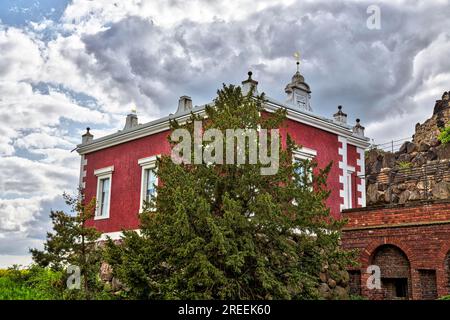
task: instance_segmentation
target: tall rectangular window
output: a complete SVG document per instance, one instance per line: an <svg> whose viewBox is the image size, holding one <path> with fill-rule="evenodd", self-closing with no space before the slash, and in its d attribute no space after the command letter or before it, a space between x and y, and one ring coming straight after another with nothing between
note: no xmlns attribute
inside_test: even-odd
<svg viewBox="0 0 450 320"><path fill-rule="evenodd" d="M110 179L108 178L103 178L105 179L100 179L100 197L99 199L100 209L98 212L100 216L107 216L109 208L109 201L110 183Z"/></svg>
<svg viewBox="0 0 450 320"><path fill-rule="evenodd" d="M148 169L144 169L144 175L145 191L144 189L145 195L145 202L149 202L156 193L156 187L155 189L156 181L156 176L152 169L150 168L146 168Z"/></svg>
<svg viewBox="0 0 450 320"><path fill-rule="evenodd" d="M347 183L348 186L347 191L347 198L348 208L352 208L352 173L350 172L348 172L347 179L348 182Z"/></svg>
<svg viewBox="0 0 450 320"><path fill-rule="evenodd" d="M308 183L312 182L312 173L311 168L307 168L306 161L310 161L318 154L315 150L303 147L303 148L296 150L294 150L293 155L293 162L299 164L295 170L301 179L298 184L304 184L305 180L304 181L304 177Z"/></svg>
<svg viewBox="0 0 450 320"><path fill-rule="evenodd" d="M110 214L111 193L112 179L112 173L114 170L114 166L104 168L95 170L94 174L97 178L96 207L94 219L96 220L101 219L105 219L109 218Z"/></svg>
<svg viewBox="0 0 450 320"><path fill-rule="evenodd" d="M310 167L307 167L306 163L307 159L303 159L295 158L293 161L299 165L294 169L299 178L298 184L303 186L306 180L307 185L308 184L312 182L312 171Z"/></svg>
<svg viewBox="0 0 450 320"><path fill-rule="evenodd" d="M146 158L140 159L139 158L138 163L141 167L142 172L141 179L141 192L140 199L139 212L142 212L144 208L146 203L150 203L150 201L156 197L156 185L158 184L158 180L155 172L156 164L156 156Z"/></svg>
<svg viewBox="0 0 450 320"><path fill-rule="evenodd" d="M346 198L347 196L347 205L346 209L350 209L353 208L353 197L356 196L355 191L354 193L353 177L355 172L355 168L351 166L347 166L347 168L348 168L346 177L347 183Z"/></svg>

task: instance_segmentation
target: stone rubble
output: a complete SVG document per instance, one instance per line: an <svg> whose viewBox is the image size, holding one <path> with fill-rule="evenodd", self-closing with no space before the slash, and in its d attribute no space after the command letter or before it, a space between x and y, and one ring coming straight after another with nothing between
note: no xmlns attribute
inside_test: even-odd
<svg viewBox="0 0 450 320"><path fill-rule="evenodd" d="M441 129L450 124L450 106L449 93L445 92L441 100L437 100L432 117L421 124L416 124L415 131L412 140L404 143L397 152L387 152L374 148L366 153L366 181L367 205L386 204L402 204L413 201L439 199L450 199L450 144L442 145L438 139Z"/></svg>

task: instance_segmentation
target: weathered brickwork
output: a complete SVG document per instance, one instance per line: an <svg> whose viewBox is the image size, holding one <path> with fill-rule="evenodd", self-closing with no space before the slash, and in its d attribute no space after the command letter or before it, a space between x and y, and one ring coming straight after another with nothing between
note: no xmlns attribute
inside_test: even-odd
<svg viewBox="0 0 450 320"><path fill-rule="evenodd" d="M353 293L360 291L362 295L374 299L434 299L441 296L450 294L450 201L422 202L392 207L364 208L343 211L343 217L349 220L343 234L342 242L345 248L358 249L359 255L360 267L351 271L352 277L351 284L361 283L361 288L352 288ZM368 289L367 282L370 275L366 272L369 265L378 265L381 270L382 289ZM360 279L355 279L360 272Z"/></svg>
<svg viewBox="0 0 450 320"><path fill-rule="evenodd" d="M436 271L434 270L419 270L420 282L421 293L422 299L428 300L432 300L437 298L437 290L436 275Z"/></svg>
<svg viewBox="0 0 450 320"><path fill-rule="evenodd" d="M384 288L383 297L389 299L394 299L411 298L411 281L410 264L405 254L398 248L392 245L386 244L377 248L373 255L372 264L380 267L381 273L381 280Z"/></svg>

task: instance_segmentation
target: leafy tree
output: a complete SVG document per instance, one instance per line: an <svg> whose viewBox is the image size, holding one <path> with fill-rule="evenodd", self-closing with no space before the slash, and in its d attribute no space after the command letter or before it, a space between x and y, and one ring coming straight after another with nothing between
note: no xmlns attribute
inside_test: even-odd
<svg viewBox="0 0 450 320"><path fill-rule="evenodd" d="M262 163L237 165L223 164L175 164L168 155L158 160L156 173L161 182L157 187L157 196L141 216L140 233L125 230L122 242L118 244L109 239L105 257L112 267L114 275L120 279L128 289L129 297L144 299L318 299L318 276L324 266L333 264L342 270L353 262L352 254L339 249L340 229L344 222L333 220L324 202L330 194L326 187L327 175L332 164L320 169L315 161L292 162L292 151L297 147L288 135L284 147L279 149L280 167L275 175L261 175ZM281 109L269 116L262 114L263 95L256 97L242 94L240 87L225 86L219 91L213 107L207 107L202 129L216 128L225 134L225 129L268 128L281 128L286 118L286 111ZM191 120L183 125L173 121L171 129L186 128L193 134L193 121L201 118L191 114ZM204 141L203 150L210 144ZM304 172L313 172L312 176Z"/></svg>
<svg viewBox="0 0 450 320"><path fill-rule="evenodd" d="M82 290L71 290L64 293L68 298L81 298L90 299L102 289L99 279L100 264L102 260L102 251L97 242L100 234L95 228L86 226L86 221L93 218L95 210L95 199L86 204L81 201L66 194L62 195L67 203L75 214L68 214L62 211L51 211L50 215L53 225L53 232L47 232L47 240L44 245L44 250L30 249L34 262L38 265L45 268L48 267L56 271L65 271L67 267L71 265L79 267L82 280Z"/></svg>

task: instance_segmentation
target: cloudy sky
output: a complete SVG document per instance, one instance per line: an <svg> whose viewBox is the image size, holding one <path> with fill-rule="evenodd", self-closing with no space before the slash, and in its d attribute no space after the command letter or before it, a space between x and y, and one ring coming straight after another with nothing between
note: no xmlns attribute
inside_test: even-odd
<svg viewBox="0 0 450 320"><path fill-rule="evenodd" d="M430 116L434 103L445 90L450 90L450 1L289 1L219 0L169 1L143 0L123 1L1 0L0 5L0 267L29 261L28 248L41 246L49 225L48 216L50 209L64 209L61 192L75 193L79 171L79 156L71 151L78 142L85 127L90 126L96 138L123 127L125 116L135 104L141 123L175 112L179 95L190 95L195 105L210 102L221 83L239 83L246 78L247 71L252 70L261 90L280 100L284 100L284 88L295 70L294 52L300 50L302 55L301 70L312 89L312 107L319 115L330 116L341 103L353 123L358 116L366 127L366 133L378 143L411 135L415 124ZM367 8L373 4L378 5L381 13L381 29L367 28Z"/></svg>

